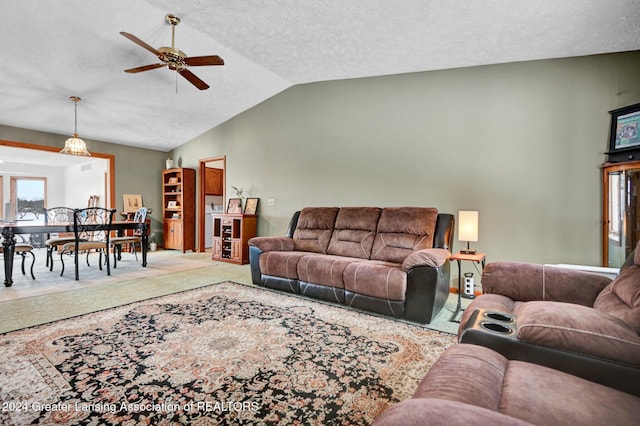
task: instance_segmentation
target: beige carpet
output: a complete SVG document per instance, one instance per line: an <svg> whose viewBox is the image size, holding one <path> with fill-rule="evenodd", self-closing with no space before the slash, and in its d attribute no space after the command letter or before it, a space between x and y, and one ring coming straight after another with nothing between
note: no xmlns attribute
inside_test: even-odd
<svg viewBox="0 0 640 426"><path fill-rule="evenodd" d="M35 281L31 277L28 270L31 261L27 257L27 275L22 275L20 268L20 258L16 257L14 262L13 285L0 291L0 302L15 299L83 288L93 287L111 283L157 276L173 272L187 271L212 265L210 253L188 253L184 254L180 251L164 250L148 253L147 267L142 267L139 254L137 262L134 255L130 253L122 253L122 259L114 270L111 259L111 276L107 275L105 265L102 271L98 268L99 256L93 252L88 259L91 266L87 266L84 255L81 259L79 269L80 280L76 282L72 256L65 256L65 264L64 275L59 275L62 269L59 256L54 256L54 267L52 272L45 266L46 250L42 248L33 250L37 258L34 267Z"/></svg>
<svg viewBox="0 0 640 426"><path fill-rule="evenodd" d="M132 254L123 254L123 259L109 277L97 267L97 258L91 261L91 268L82 263L80 270L80 280L75 282L72 263L66 266L64 276L59 276L60 268L57 258L53 272L44 266L45 252L42 248L37 253L35 273L37 280L32 280L29 275L21 276L19 264L14 264L14 283L12 287L0 287L0 311L4 313L0 317L0 333L80 315L149 298L173 293L227 280L247 284L251 283L249 266L212 261L209 253L184 253L177 251L164 251L150 252L148 256L148 266L144 269Z"/></svg>
<svg viewBox="0 0 640 426"><path fill-rule="evenodd" d="M133 255L125 253L110 277L97 267L97 257L91 260L91 267L81 264L79 281L75 281L72 261L67 264L64 276L59 276L60 268L59 259L55 260L54 271L50 271L44 266L45 250L40 248L36 253L35 280L21 274L19 264L14 264L13 287L0 287L0 333L6 332L76 316L155 297L208 285L216 282L227 281L252 285L249 265L238 265L210 260L210 253L184 253L173 250L150 252L148 256L148 266L144 269ZM456 335L458 324L450 321L456 305L456 295L452 293L443 309L433 322L425 327ZM463 299L463 306L468 305L468 300Z"/></svg>

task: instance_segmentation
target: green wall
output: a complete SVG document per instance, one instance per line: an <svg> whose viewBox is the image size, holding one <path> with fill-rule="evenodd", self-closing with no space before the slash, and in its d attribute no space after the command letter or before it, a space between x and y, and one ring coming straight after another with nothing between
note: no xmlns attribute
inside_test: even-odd
<svg viewBox="0 0 640 426"><path fill-rule="evenodd" d="M599 166L605 161L610 116L607 111L640 101L640 52L495 65L409 74L315 83L295 86L241 114L174 150L170 155L184 167L197 167L199 158L223 155L227 158L227 194L231 194L231 185L245 188L250 196L260 197L259 235L283 235L292 212L306 206L433 206L444 212L455 213L459 210L479 210L480 220L479 241L471 245L488 254L488 261L505 260L599 265L601 260L601 195ZM267 206L267 198L275 198L276 206ZM464 245L456 241L455 251Z"/></svg>
<svg viewBox="0 0 640 426"><path fill-rule="evenodd" d="M121 207L122 193L142 193L146 205L154 208L153 218L161 218L160 178L166 157L170 156L181 166L197 168L199 159L225 155L227 160L227 194L232 194L231 185L242 187L252 196L260 197L259 235L283 235L292 212L306 206L400 206L404 205L433 206L449 214L468 209L480 211L480 241L471 245L488 254L488 261L507 260L559 263L600 264L601 187L599 167L605 159L611 109L640 102L640 52L517 63L379 77L314 83L294 86L168 153L88 140L89 150L116 155L116 204ZM60 145L65 136L0 126L0 139L54 146ZM267 206L266 198L275 198L276 206ZM161 224L154 220L154 232L159 232ZM454 251L464 244L456 241Z"/></svg>
<svg viewBox="0 0 640 426"><path fill-rule="evenodd" d="M130 147L122 145L90 140L83 138L87 143L88 151L106 154L111 154L115 156L115 206L120 212L123 207L122 193L142 194L144 206L153 208L152 221L152 232L157 233L159 238L162 231L162 214L161 191L162 172L168 153L157 151ZM39 145L62 147L68 136L11 127L0 125L0 139Z"/></svg>

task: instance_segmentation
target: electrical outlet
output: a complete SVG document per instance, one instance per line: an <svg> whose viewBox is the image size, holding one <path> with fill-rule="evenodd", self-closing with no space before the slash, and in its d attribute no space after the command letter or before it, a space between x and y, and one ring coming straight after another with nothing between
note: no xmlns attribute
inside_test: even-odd
<svg viewBox="0 0 640 426"><path fill-rule="evenodd" d="M267 201L267 205L270 206L275 206L275 199L273 198L269 198Z"/></svg>

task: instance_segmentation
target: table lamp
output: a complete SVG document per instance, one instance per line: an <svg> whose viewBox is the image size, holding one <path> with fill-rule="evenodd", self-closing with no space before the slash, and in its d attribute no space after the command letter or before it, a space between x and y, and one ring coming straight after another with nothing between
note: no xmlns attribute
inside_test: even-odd
<svg viewBox="0 0 640 426"><path fill-rule="evenodd" d="M458 216L459 227L458 230L458 241L467 241L467 248L460 250L461 253L466 254L475 254L477 250L469 248L469 241L478 242L478 211L459 211Z"/></svg>

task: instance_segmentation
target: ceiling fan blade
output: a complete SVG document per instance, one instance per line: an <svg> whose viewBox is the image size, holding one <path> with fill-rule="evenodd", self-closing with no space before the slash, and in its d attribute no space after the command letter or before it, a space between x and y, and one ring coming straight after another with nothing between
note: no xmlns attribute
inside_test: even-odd
<svg viewBox="0 0 640 426"><path fill-rule="evenodd" d="M181 75L200 90L205 90L209 88L209 87L205 82L200 79L194 74L187 69L186 68L178 71L180 75Z"/></svg>
<svg viewBox="0 0 640 426"><path fill-rule="evenodd" d="M130 33L124 32L120 32L121 35L130 40L149 51L155 55L160 57L161 53L151 46Z"/></svg>
<svg viewBox="0 0 640 426"><path fill-rule="evenodd" d="M156 63L158 64L154 64L142 66L125 70L125 72L130 73L136 73L150 70L166 66L166 64L162 63Z"/></svg>
<svg viewBox="0 0 640 426"><path fill-rule="evenodd" d="M183 59L185 63L190 66L199 66L220 65L224 65L224 60L217 55L213 55L209 56L187 57Z"/></svg>

